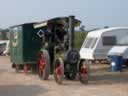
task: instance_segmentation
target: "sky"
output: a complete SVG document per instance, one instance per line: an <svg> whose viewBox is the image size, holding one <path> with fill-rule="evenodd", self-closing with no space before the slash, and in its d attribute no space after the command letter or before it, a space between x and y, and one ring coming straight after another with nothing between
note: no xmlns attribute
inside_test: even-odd
<svg viewBox="0 0 128 96"><path fill-rule="evenodd" d="M97 28L101 28L105 26L116 27L124 26L128 26L128 0L0 0L0 28L7 28L7 27L15 25L29 22L42 21L55 17L64 16L75 15L78 20L79 18L82 22L81 26L82 25L85 25L87 29Z"/></svg>

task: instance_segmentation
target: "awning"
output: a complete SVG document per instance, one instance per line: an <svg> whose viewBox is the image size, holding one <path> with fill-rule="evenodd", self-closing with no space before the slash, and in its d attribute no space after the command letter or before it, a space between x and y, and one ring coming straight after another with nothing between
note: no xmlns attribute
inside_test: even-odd
<svg viewBox="0 0 128 96"><path fill-rule="evenodd" d="M68 27L69 21L68 17L56 17L58 18L53 18L46 21L41 22L34 24L34 28L38 28L45 27L49 24L51 23L54 24L62 24L64 27ZM80 26L81 21L77 19L75 19L75 27Z"/></svg>

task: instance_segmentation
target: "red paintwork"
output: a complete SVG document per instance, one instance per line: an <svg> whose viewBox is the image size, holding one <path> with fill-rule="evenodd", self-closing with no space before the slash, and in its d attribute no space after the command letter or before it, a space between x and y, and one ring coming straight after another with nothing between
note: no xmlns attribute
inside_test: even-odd
<svg viewBox="0 0 128 96"><path fill-rule="evenodd" d="M87 73L87 69L82 67L80 71L82 75L83 74L86 75Z"/></svg>
<svg viewBox="0 0 128 96"><path fill-rule="evenodd" d="M56 69L55 72L56 70L56 75L59 76L61 76L62 72L60 64Z"/></svg>
<svg viewBox="0 0 128 96"><path fill-rule="evenodd" d="M24 63L23 68L24 74L27 74L27 65L25 64Z"/></svg>
<svg viewBox="0 0 128 96"><path fill-rule="evenodd" d="M44 55L43 54L42 52L39 57L39 72L42 74L45 68L45 64L46 64Z"/></svg>

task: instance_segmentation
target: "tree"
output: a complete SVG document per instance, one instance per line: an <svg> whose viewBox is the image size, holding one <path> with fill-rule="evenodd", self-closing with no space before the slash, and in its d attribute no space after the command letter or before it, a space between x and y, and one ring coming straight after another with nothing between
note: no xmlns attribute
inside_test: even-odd
<svg viewBox="0 0 128 96"><path fill-rule="evenodd" d="M104 28L109 28L109 26L104 26Z"/></svg>
<svg viewBox="0 0 128 96"><path fill-rule="evenodd" d="M82 26L81 25L79 29L81 32L85 31L85 26L83 25Z"/></svg>

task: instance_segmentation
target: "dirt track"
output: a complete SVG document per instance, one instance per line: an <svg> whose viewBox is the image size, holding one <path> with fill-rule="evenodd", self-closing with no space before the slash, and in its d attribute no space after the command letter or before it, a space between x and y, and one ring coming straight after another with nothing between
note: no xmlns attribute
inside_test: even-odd
<svg viewBox="0 0 128 96"><path fill-rule="evenodd" d="M51 75L48 81L41 81L38 77L37 75L33 75L31 74L25 75L21 73L15 73L11 66L9 59L9 57L0 57L0 96L128 96L128 71L125 71L121 73L113 73L109 72L108 67L105 66L107 65L102 65L92 66L91 71L91 77L88 85L83 85L79 83L79 81L69 81L65 80L63 85L57 85L54 81L53 77Z"/></svg>

